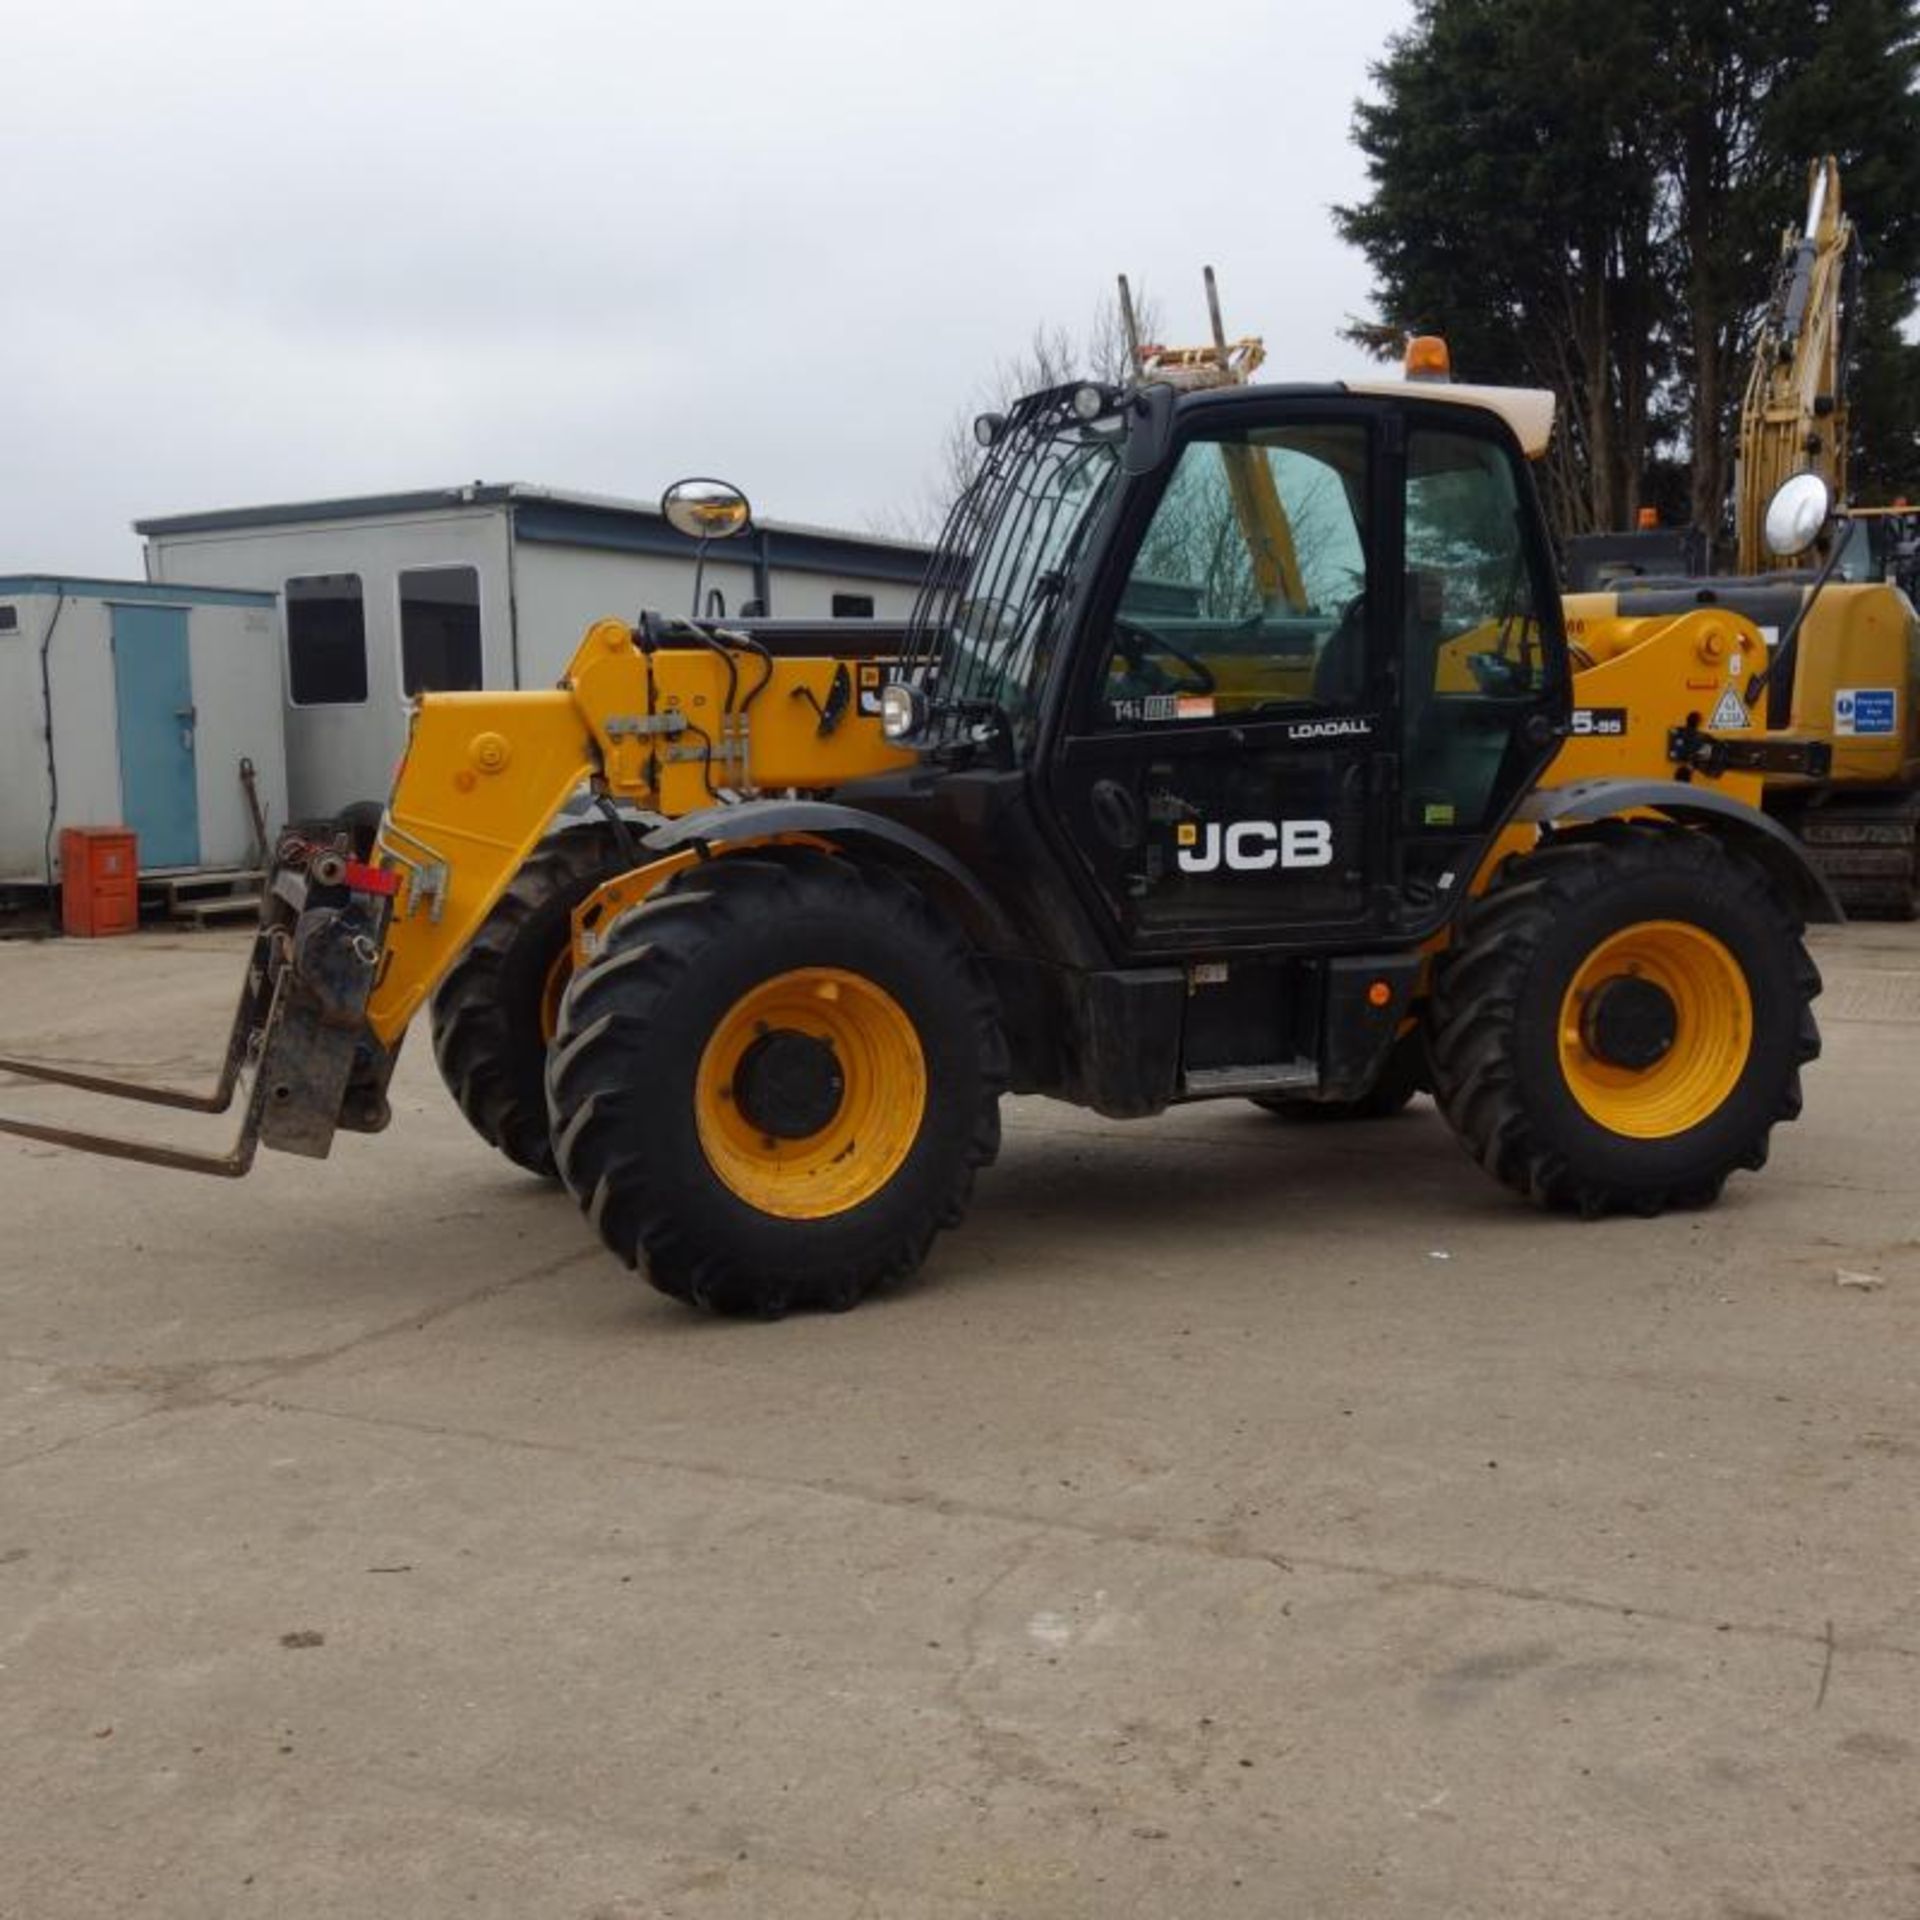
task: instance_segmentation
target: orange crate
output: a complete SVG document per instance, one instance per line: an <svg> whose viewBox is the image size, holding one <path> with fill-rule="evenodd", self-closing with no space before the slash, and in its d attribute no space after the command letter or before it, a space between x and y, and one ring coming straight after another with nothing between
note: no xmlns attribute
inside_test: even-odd
<svg viewBox="0 0 1920 1920"><path fill-rule="evenodd" d="M123 827L68 827L60 835L62 875L62 926L67 935L91 937L134 932L138 925L138 876L137 835Z"/></svg>

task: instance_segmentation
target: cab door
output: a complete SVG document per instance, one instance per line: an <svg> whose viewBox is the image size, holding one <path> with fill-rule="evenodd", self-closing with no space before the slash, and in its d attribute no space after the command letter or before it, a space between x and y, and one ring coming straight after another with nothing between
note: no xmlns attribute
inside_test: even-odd
<svg viewBox="0 0 1920 1920"><path fill-rule="evenodd" d="M1563 621L1538 504L1519 452L1482 413L1469 408L1428 403L1397 424L1402 569L1398 621L1398 799L1389 828L1399 920L1409 932L1421 933L1447 918L1512 806L1538 779L1568 728L1569 689Z"/></svg>
<svg viewBox="0 0 1920 1920"><path fill-rule="evenodd" d="M1089 633L1050 774L1054 803L1077 861L1119 926L1124 946L1141 954L1252 944L1319 943L1361 933L1379 919L1378 887L1390 878L1384 833L1391 804L1390 650L1381 643L1382 522L1391 518L1381 414L1328 401L1199 410L1155 500L1132 515L1089 605Z"/></svg>

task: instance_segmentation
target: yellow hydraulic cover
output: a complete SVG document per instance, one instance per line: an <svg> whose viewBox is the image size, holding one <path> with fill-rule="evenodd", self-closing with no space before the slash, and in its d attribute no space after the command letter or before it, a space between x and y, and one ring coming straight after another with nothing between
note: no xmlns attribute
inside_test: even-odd
<svg viewBox="0 0 1920 1920"><path fill-rule="evenodd" d="M380 839L380 862L402 876L382 971L369 1005L369 1024L391 1045L466 944L572 793L588 782L609 798L674 817L753 793L827 789L913 763L913 755L886 742L877 717L885 663L827 657L775 658L743 648L671 647L643 653L626 623L605 619L588 630L559 689L548 692L450 693L421 696Z"/></svg>

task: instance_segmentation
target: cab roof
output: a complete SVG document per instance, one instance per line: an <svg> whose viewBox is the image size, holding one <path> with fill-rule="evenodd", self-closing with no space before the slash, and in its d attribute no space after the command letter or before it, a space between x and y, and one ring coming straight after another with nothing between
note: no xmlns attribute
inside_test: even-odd
<svg viewBox="0 0 1920 1920"><path fill-rule="evenodd" d="M1547 451L1555 415L1556 399L1551 390L1428 380L1381 379L1318 384L1296 383L1252 383L1242 386L1223 386L1181 394L1182 406L1230 405L1251 393L1273 396L1328 396L1350 393L1375 397L1438 402L1492 412L1507 425L1529 460L1541 459Z"/></svg>

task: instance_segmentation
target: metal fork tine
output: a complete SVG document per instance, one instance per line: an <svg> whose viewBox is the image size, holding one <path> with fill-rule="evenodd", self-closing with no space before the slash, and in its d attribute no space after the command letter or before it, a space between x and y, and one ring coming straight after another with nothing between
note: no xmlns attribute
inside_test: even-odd
<svg viewBox="0 0 1920 1920"><path fill-rule="evenodd" d="M36 1081L62 1085L112 1097L175 1109L208 1113L223 1113L230 1105L239 1074L240 1062L230 1053L213 1091L204 1093L158 1086L9 1058L0 1058L0 1072Z"/></svg>
<svg viewBox="0 0 1920 1920"><path fill-rule="evenodd" d="M172 1109L215 1114L225 1112L230 1105L248 1054L249 1043L260 1011L262 984L268 976L264 937L256 942L230 1029L219 1078L210 1092L168 1087L89 1073L40 1062L0 1057L0 1072L39 1082L61 1085L118 1099Z"/></svg>
<svg viewBox="0 0 1920 1920"><path fill-rule="evenodd" d="M249 1171L258 1137L256 1125L245 1125L235 1145L224 1154L206 1153L0 1118L0 1134L169 1169L236 1178Z"/></svg>
<svg viewBox="0 0 1920 1920"><path fill-rule="evenodd" d="M236 1179L248 1171L254 1159L268 1097L267 1075L255 1072L234 1143L225 1153L212 1153L0 1117L0 1134L73 1150L176 1170ZM262 996L258 984L251 979L242 996L218 1089L212 1097L183 1094L167 1089L135 1088L89 1076L0 1061L6 1069L95 1091L110 1091L160 1104L216 1112L228 1106L247 1054L253 1015ZM266 994L265 1028L273 1028L281 1011L284 979L277 978Z"/></svg>

